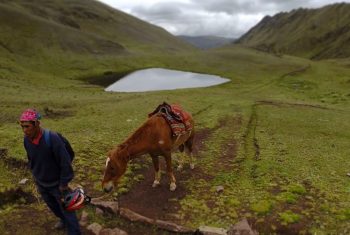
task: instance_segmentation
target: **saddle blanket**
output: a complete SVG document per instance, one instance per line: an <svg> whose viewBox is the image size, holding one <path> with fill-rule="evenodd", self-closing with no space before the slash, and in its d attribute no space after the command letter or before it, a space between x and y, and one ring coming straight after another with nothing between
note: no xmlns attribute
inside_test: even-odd
<svg viewBox="0 0 350 235"><path fill-rule="evenodd" d="M151 113L147 115L150 117L156 114L159 114L165 118L171 128L173 136L176 136L184 134L192 130L192 126L189 120L190 120L191 116L188 112L184 111L180 105L176 104L172 104L170 105L165 102L159 106Z"/></svg>

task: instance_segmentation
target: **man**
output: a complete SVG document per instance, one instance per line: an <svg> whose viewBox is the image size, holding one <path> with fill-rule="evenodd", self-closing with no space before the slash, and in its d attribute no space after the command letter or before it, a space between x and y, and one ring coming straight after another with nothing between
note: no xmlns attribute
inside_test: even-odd
<svg viewBox="0 0 350 235"><path fill-rule="evenodd" d="M77 234L81 234L78 220L75 212L71 212L64 210L61 200L64 193L68 191L68 183L72 180L74 176L70 157L63 142L55 132L49 131L50 145L47 144L44 137L44 130L40 126L41 115L34 109L27 109L22 114L20 118L20 124L24 133L24 146L27 153L28 161L29 165L39 192L47 205L51 210L60 220L55 226L55 229L61 229L66 228L69 235Z"/></svg>

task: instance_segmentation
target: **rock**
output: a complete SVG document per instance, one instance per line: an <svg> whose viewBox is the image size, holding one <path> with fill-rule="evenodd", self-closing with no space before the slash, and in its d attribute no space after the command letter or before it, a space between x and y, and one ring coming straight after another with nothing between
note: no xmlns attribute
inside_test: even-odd
<svg viewBox="0 0 350 235"><path fill-rule="evenodd" d="M97 223L92 223L94 224L90 224L87 228L87 230L88 230L95 234L95 235L99 235L100 231L102 230L102 226L101 225Z"/></svg>
<svg viewBox="0 0 350 235"><path fill-rule="evenodd" d="M118 228L113 228L115 229L106 228L108 229L104 229L100 231L99 235L128 235L126 231L125 233L125 231Z"/></svg>
<svg viewBox="0 0 350 235"><path fill-rule="evenodd" d="M119 208L118 203L114 201L105 201L93 199L91 200L91 204L103 210L113 214L118 214Z"/></svg>
<svg viewBox="0 0 350 235"><path fill-rule="evenodd" d="M86 226L88 223L88 213L84 210L81 215L81 218L79 222L80 226Z"/></svg>
<svg viewBox="0 0 350 235"><path fill-rule="evenodd" d="M120 208L120 215L134 222L134 221L141 222L149 223L154 224L154 220L143 216L126 208Z"/></svg>
<svg viewBox="0 0 350 235"><path fill-rule="evenodd" d="M130 220L131 221L136 222L134 221L146 223L157 226L159 228L169 231L173 232L186 233L192 233L195 231L191 229L186 227L181 226L171 222L160 220L155 220L141 215L126 208L120 208L120 215Z"/></svg>
<svg viewBox="0 0 350 235"><path fill-rule="evenodd" d="M194 230L191 229L183 226L181 226L171 222L159 220L155 220L155 225L160 228L168 231L182 233L194 233Z"/></svg>
<svg viewBox="0 0 350 235"><path fill-rule="evenodd" d="M206 235L227 235L227 230L222 228L213 227L205 226L200 226L198 229L201 234Z"/></svg>
<svg viewBox="0 0 350 235"><path fill-rule="evenodd" d="M346 174L348 175L346 176L349 176L350 178L350 172Z"/></svg>
<svg viewBox="0 0 350 235"><path fill-rule="evenodd" d="M168 213L166 214L168 218L169 217L170 217L174 219L179 220L182 218L180 214L172 213Z"/></svg>
<svg viewBox="0 0 350 235"><path fill-rule="evenodd" d="M229 228L227 235L258 235L258 232L253 230L248 223L247 219L244 218L244 219L234 225Z"/></svg>
<svg viewBox="0 0 350 235"><path fill-rule="evenodd" d="M103 215L103 213L104 213L102 209L98 208L96 208L95 213L98 215Z"/></svg>
<svg viewBox="0 0 350 235"><path fill-rule="evenodd" d="M20 186L21 185L25 185L28 181L30 179L26 178L23 178L23 179L19 181Z"/></svg>
<svg viewBox="0 0 350 235"><path fill-rule="evenodd" d="M216 189L217 194L218 193L222 193L224 191L224 187L222 186L217 186Z"/></svg>

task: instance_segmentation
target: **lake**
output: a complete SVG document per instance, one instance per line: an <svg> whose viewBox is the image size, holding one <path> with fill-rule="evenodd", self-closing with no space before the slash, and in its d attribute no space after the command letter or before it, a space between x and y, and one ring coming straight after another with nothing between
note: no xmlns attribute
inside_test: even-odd
<svg viewBox="0 0 350 235"><path fill-rule="evenodd" d="M230 81L230 79L223 78L219 76L203 74L173 70L158 68L152 68L150 69L138 70L122 78L116 82L106 88L105 91L122 92L140 92L149 91L166 90L170 90L186 88L207 87L220 84L225 83Z"/></svg>

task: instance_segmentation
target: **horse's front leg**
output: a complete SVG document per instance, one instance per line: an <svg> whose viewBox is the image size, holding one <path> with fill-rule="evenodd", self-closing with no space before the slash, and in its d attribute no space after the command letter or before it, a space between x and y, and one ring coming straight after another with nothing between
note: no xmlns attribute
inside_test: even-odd
<svg viewBox="0 0 350 235"><path fill-rule="evenodd" d="M151 156L152 158L152 160L155 172L155 176L154 183L153 181L152 187L158 187L156 186L160 185L161 174L159 164L159 160L158 156Z"/></svg>
<svg viewBox="0 0 350 235"><path fill-rule="evenodd" d="M176 180L174 174L173 175L172 165L171 152L167 152L169 153L166 153L164 157L165 157L166 163L167 171L170 181L170 191L175 191L176 187Z"/></svg>

